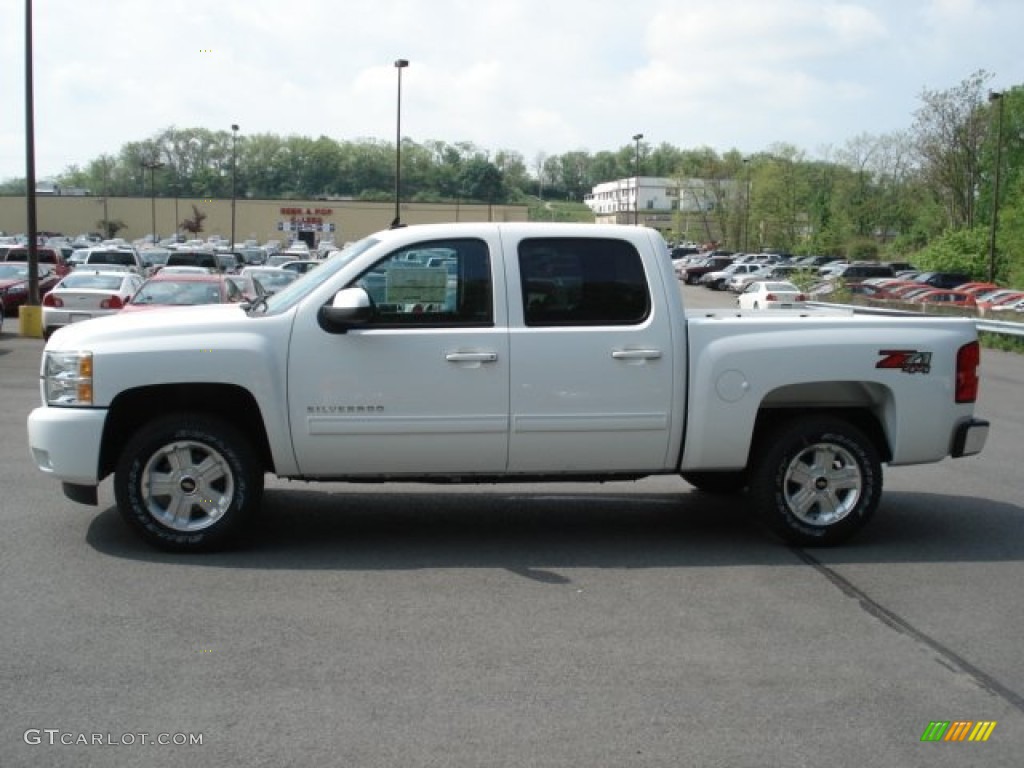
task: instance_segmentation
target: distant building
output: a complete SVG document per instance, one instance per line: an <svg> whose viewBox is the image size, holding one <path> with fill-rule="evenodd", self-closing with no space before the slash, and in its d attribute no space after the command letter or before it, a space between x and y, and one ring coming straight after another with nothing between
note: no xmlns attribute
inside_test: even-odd
<svg viewBox="0 0 1024 768"><path fill-rule="evenodd" d="M738 187L733 180L720 180L712 182L696 178L686 179L642 176L625 178L596 185L583 201L594 213L596 223L633 224L635 219L640 225L652 227L664 233L691 234L698 240L719 238L717 219L713 214L718 206L720 196L729 194Z"/></svg>
<svg viewBox="0 0 1024 768"><path fill-rule="evenodd" d="M75 187L61 186L58 182L50 180L38 181L36 187L36 196L86 196L91 194L89 190L83 188Z"/></svg>

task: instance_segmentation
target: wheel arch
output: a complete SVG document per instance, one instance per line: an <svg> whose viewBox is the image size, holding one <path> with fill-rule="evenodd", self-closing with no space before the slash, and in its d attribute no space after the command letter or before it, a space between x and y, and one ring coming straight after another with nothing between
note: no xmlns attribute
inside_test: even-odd
<svg viewBox="0 0 1024 768"><path fill-rule="evenodd" d="M99 478L105 477L113 472L118 460L119 451L134 431L153 418L177 411L212 415L229 422L247 437L264 470L273 472L273 458L259 405L250 391L238 385L210 383L199 383L154 385L136 388L118 394L110 406L104 429L100 455Z"/></svg>
<svg viewBox="0 0 1024 768"><path fill-rule="evenodd" d="M856 405L850 404L841 406L815 407L786 407L779 405L765 405L759 410L751 443L751 451L756 452L779 429L786 423L795 419L811 416L828 416L844 420L859 429L871 442L883 463L892 459L892 451L877 411L866 404ZM746 464L750 467L752 455Z"/></svg>

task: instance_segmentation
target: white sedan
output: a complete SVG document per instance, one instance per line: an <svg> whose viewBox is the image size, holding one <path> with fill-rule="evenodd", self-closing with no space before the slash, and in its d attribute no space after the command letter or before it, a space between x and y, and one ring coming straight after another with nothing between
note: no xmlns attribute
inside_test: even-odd
<svg viewBox="0 0 1024 768"><path fill-rule="evenodd" d="M61 280L44 298L42 304L42 321L44 337L48 338L55 330L72 323L118 312L137 291L145 280L138 274L124 270L91 270L86 267L79 267Z"/></svg>
<svg viewBox="0 0 1024 768"><path fill-rule="evenodd" d="M800 308L805 306L806 297L797 286L789 282L781 281L756 281L749 284L739 296L737 302L741 309L781 309Z"/></svg>

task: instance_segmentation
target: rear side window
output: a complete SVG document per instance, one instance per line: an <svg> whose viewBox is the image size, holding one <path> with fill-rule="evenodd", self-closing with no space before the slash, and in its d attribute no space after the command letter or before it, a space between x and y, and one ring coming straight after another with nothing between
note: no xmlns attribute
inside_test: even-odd
<svg viewBox="0 0 1024 768"><path fill-rule="evenodd" d="M538 238L521 241L518 254L525 322L527 326L564 326L633 325L643 322L650 313L650 294L640 255L629 242L614 239L580 238Z"/></svg>

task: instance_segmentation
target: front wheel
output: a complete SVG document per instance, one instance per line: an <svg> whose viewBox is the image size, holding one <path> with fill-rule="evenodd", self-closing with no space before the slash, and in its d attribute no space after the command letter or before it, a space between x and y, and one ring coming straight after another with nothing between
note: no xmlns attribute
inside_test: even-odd
<svg viewBox="0 0 1024 768"><path fill-rule="evenodd" d="M797 545L826 546L844 542L863 527L873 515L879 503L882 489L882 468L877 449L863 432L845 420L828 417L805 417L781 426L759 443L750 480L751 495L755 508L768 525L788 541Z"/></svg>
<svg viewBox="0 0 1024 768"><path fill-rule="evenodd" d="M206 551L222 547L235 537L246 520L259 505L262 493L263 473L246 439L236 428L224 420L203 414L173 414L150 421L127 441L117 464L114 481L115 497L122 517L148 542L161 549L180 552Z"/></svg>

